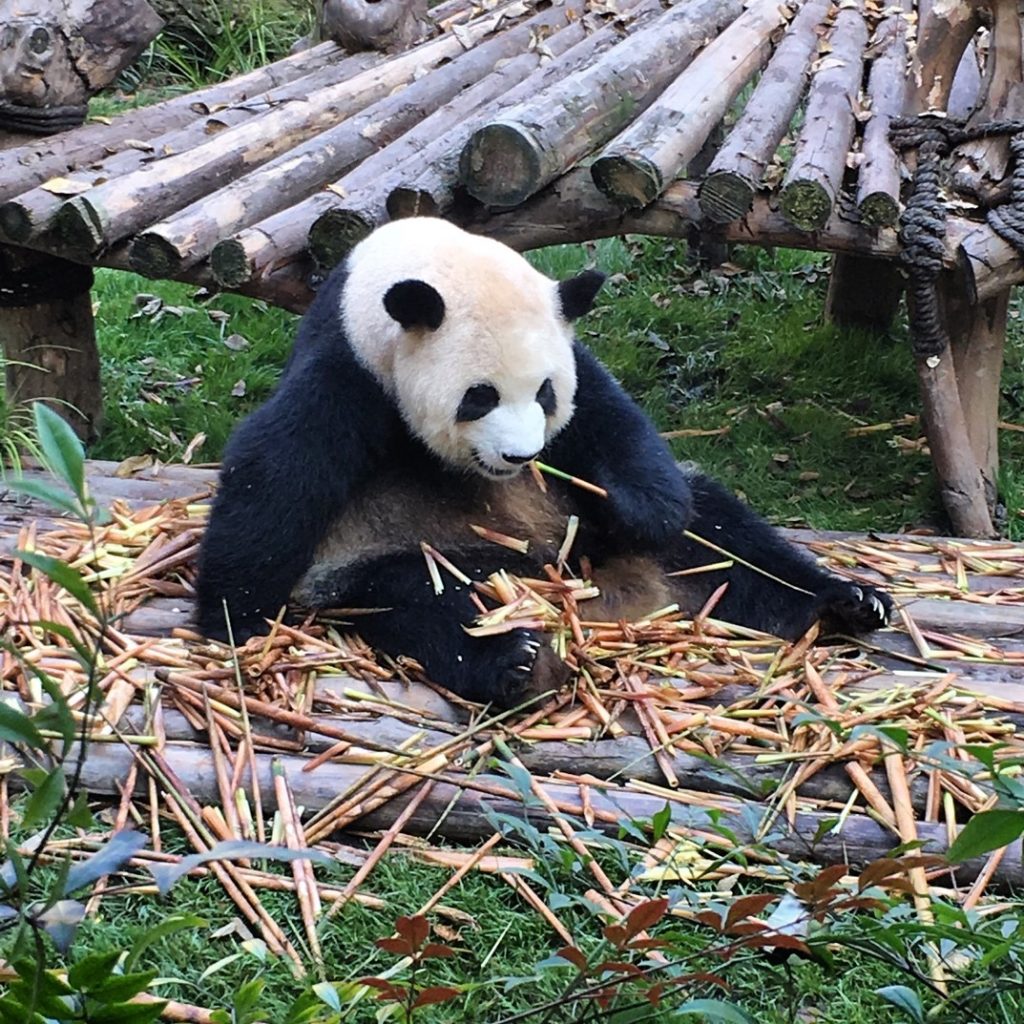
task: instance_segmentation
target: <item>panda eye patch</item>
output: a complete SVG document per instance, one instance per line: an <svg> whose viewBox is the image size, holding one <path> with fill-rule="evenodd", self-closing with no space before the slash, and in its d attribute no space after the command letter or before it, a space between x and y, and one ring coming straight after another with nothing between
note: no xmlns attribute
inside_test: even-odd
<svg viewBox="0 0 1024 1024"><path fill-rule="evenodd" d="M479 419L491 412L499 403L499 394L496 388L488 384L479 384L471 387L464 394L456 414L456 422L466 422Z"/></svg>
<svg viewBox="0 0 1024 1024"><path fill-rule="evenodd" d="M541 407L546 416L550 416L554 415L556 408L556 397L551 379L549 378L543 382L536 395L536 401Z"/></svg>

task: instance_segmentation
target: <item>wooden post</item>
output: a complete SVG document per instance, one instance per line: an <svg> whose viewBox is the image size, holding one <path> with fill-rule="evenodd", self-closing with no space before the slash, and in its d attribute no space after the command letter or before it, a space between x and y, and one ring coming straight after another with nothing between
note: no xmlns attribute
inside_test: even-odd
<svg viewBox="0 0 1024 1024"><path fill-rule="evenodd" d="M46 135L74 127L84 120L88 97L111 82L159 31L163 23L145 0L71 0L57 5L40 0L0 0L0 131ZM7 399L12 404L47 398L86 441L95 438L102 412L98 354L90 295L92 270L58 258L0 246L0 341L5 355ZM8 144L21 140L8 136Z"/></svg>

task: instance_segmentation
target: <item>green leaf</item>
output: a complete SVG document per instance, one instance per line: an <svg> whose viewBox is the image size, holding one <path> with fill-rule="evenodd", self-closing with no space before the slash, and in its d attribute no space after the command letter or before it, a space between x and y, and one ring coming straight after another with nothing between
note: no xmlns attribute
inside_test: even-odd
<svg viewBox="0 0 1024 1024"><path fill-rule="evenodd" d="M90 987L87 991L94 998L111 1004L128 1001L140 993L145 991L157 975L156 971L141 972L121 974L112 974L98 984Z"/></svg>
<svg viewBox="0 0 1024 1024"><path fill-rule="evenodd" d="M715 999L693 999L679 1006L672 1016L688 1016L701 1015L702 1019L710 1024L756 1024L753 1018L740 1008L734 1004Z"/></svg>
<svg viewBox="0 0 1024 1024"><path fill-rule="evenodd" d="M94 596L78 572L62 561L39 553L17 550L15 556L44 573L47 577L60 586L89 610L97 615L97 608Z"/></svg>
<svg viewBox="0 0 1024 1024"><path fill-rule="evenodd" d="M947 857L952 863L958 863L1008 845L1024 834L1024 812L1018 811L996 809L977 813L966 824L948 850Z"/></svg>
<svg viewBox="0 0 1024 1024"><path fill-rule="evenodd" d="M908 987L901 985L891 985L876 990L876 994L903 1011L914 1021L918 1024L924 1024L925 1018L924 1011L916 992Z"/></svg>
<svg viewBox="0 0 1024 1024"><path fill-rule="evenodd" d="M70 967L67 977L68 983L76 992L87 991L110 977L120 958L120 950L114 950L89 954Z"/></svg>
<svg viewBox="0 0 1024 1024"><path fill-rule="evenodd" d="M52 508L80 518L82 509L74 497L41 481L25 478L16 478L5 482L6 487L10 490L40 500Z"/></svg>
<svg viewBox="0 0 1024 1024"><path fill-rule="evenodd" d="M13 707L5 700L0 700L0 739L12 743L23 743L35 749L45 749L47 745L44 739L31 719L21 711Z"/></svg>
<svg viewBox="0 0 1024 1024"><path fill-rule="evenodd" d="M671 821L671 807L667 801L661 810L652 815L652 835L655 842L659 841L665 834L668 827Z"/></svg>
<svg viewBox="0 0 1024 1024"><path fill-rule="evenodd" d="M342 1008L340 998L337 990L335 986L328 982L321 982L313 985L312 990L320 1001L330 1009L336 1012L340 1012Z"/></svg>
<svg viewBox="0 0 1024 1024"><path fill-rule="evenodd" d="M65 779L63 769L59 765L45 775L42 781L35 789L26 804L22 817L22 828L29 832L40 823L49 819L59 806L63 798L65 789Z"/></svg>
<svg viewBox="0 0 1024 1024"><path fill-rule="evenodd" d="M33 407L36 434L43 452L45 462L50 471L69 487L83 505L85 501L84 450L81 442L68 423L40 400Z"/></svg>
<svg viewBox="0 0 1024 1024"><path fill-rule="evenodd" d="M64 820L66 824L76 828L91 829L95 824L95 820L88 803L88 794L83 790L76 797L73 805L65 816Z"/></svg>

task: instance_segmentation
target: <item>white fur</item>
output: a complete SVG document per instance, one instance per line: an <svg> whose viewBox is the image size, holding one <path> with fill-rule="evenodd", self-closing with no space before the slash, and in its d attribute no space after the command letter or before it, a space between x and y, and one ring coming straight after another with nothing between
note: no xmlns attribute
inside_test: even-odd
<svg viewBox="0 0 1024 1024"><path fill-rule="evenodd" d="M556 283L533 268L521 255L499 242L469 233L439 218L408 218L383 225L355 247L349 257L349 277L340 303L344 326L356 356L395 400L410 430L447 463L499 478L520 469L502 456L535 455L572 417L576 383L572 328L562 312ZM404 329L384 310L383 298L393 284L411 278L431 285L445 300L445 316L438 330ZM466 389L476 384L490 384L499 390L499 407L478 420L458 424L455 416ZM550 377L556 398L555 415L546 418L536 400L537 389Z"/></svg>

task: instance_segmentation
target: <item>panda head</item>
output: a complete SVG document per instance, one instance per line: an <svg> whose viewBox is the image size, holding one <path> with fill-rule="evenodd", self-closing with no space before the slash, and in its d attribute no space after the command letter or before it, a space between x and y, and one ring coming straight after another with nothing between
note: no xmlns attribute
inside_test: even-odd
<svg viewBox="0 0 1024 1024"><path fill-rule="evenodd" d="M355 355L390 395L411 432L450 467L472 470L492 480L515 476L573 416L576 383L572 321L589 310L604 276L592 270L560 283L547 278L509 247L435 218L412 218L395 221L376 230L353 249L348 260L348 276L341 298L343 324Z"/></svg>

